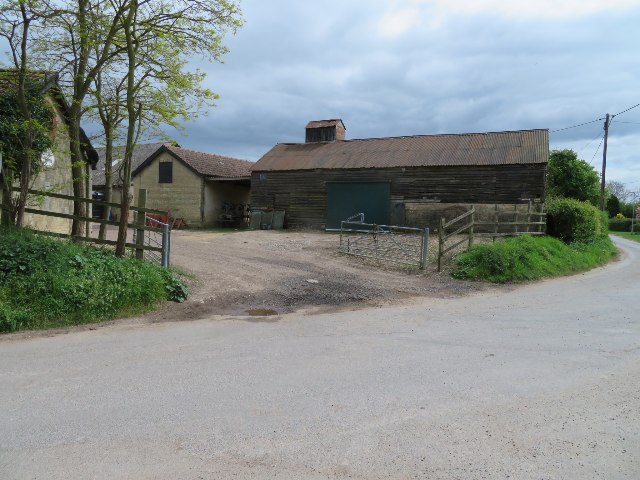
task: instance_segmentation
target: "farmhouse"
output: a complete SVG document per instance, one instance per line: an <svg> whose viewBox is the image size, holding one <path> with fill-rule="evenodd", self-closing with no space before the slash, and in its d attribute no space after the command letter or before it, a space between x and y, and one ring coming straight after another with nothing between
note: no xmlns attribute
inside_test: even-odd
<svg viewBox="0 0 640 480"><path fill-rule="evenodd" d="M135 169L131 175L136 199L140 189L147 189L147 207L168 211L172 217L183 219L188 226L214 226L227 211L231 215L237 215L240 210L244 210L249 199L251 162L234 158L186 149L165 144L160 147Z"/></svg>
<svg viewBox="0 0 640 480"><path fill-rule="evenodd" d="M73 183L71 169L71 160L69 147L68 122L69 107L59 87L56 74L42 71L35 71L30 73L31 79L40 86L40 90L50 108L53 121L53 128L50 135L53 140L53 147L42 155L43 166L40 172L35 176L31 188L35 190L44 191L67 195L73 195ZM37 230L68 234L71 230L71 220L27 212L25 216L25 224ZM73 214L73 204L70 200L46 197L30 197L27 206L32 209L67 214ZM0 69L0 95L10 97L17 87L17 71L13 69ZM97 161L97 154L85 132L81 129L81 150L87 171L95 168Z"/></svg>
<svg viewBox="0 0 640 480"><path fill-rule="evenodd" d="M278 144L253 165L251 176L251 208L286 210L287 226L335 229L340 227L340 222L362 211L368 223L434 227L434 219L446 212L471 204L518 204L543 201L545 194L546 170L549 153L548 129L479 133L427 135L349 140L345 140L345 127L341 119L311 121L307 126L305 143Z"/></svg>

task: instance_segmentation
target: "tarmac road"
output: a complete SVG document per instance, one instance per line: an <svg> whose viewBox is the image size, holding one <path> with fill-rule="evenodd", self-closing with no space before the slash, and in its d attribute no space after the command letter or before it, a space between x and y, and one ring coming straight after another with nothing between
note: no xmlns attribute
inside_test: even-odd
<svg viewBox="0 0 640 480"><path fill-rule="evenodd" d="M616 240L625 253L622 260L590 273L523 286L507 292L492 291L458 299L430 299L402 307L381 308L320 315L291 314L259 322L233 317L150 325L121 325L49 337L0 339L0 479L208 479L212 478L291 479L359 478L364 479L640 479L640 244Z"/></svg>

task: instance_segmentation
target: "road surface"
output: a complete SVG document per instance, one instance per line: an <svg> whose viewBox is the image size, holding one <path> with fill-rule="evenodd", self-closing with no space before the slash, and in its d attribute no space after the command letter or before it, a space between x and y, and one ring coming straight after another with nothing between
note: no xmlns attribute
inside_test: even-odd
<svg viewBox="0 0 640 480"><path fill-rule="evenodd" d="M149 325L124 324L48 337L0 338L0 478L5 479L314 479L337 478L370 479L640 479L640 245L617 239L624 252L623 258L607 267L581 275L461 298L424 300L405 306L316 315L292 314L260 321L230 317Z"/></svg>

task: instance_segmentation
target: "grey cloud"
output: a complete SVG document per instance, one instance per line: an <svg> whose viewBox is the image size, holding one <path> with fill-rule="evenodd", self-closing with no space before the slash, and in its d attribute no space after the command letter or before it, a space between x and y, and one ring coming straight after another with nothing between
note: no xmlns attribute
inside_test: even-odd
<svg viewBox="0 0 640 480"><path fill-rule="evenodd" d="M188 125L189 137L179 141L193 148L256 160L277 142L302 141L307 120L339 116L346 122L348 138L511 129L542 128L558 129L619 111L640 101L637 88L640 66L635 60L640 8L565 19L507 19L486 14L446 16L438 28L420 26L394 38L377 35L378 20L389 2L353 1L327 6L307 2L246 0L243 4L246 26L226 42L231 50L223 65L207 65L210 87L222 96L209 117ZM613 130L610 150L612 174L624 176L625 168L639 179L632 152L640 150L638 126L619 124ZM595 124L552 134L552 147L563 146L579 150L603 128ZM629 111L628 120L640 119L640 108L634 118Z"/></svg>

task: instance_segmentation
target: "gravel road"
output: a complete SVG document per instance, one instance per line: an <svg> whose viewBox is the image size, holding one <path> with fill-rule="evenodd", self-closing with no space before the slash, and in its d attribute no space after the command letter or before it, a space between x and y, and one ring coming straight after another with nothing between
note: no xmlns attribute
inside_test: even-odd
<svg viewBox="0 0 640 480"><path fill-rule="evenodd" d="M622 260L585 274L531 284L507 291L493 289L458 298L427 298L396 306L317 314L295 313L271 317L211 316L196 321L147 324L131 321L93 330L46 337L1 336L0 342L0 479L227 479L315 479L338 478L381 479L640 479L640 320L638 316L640 245L616 239L624 252Z"/></svg>

